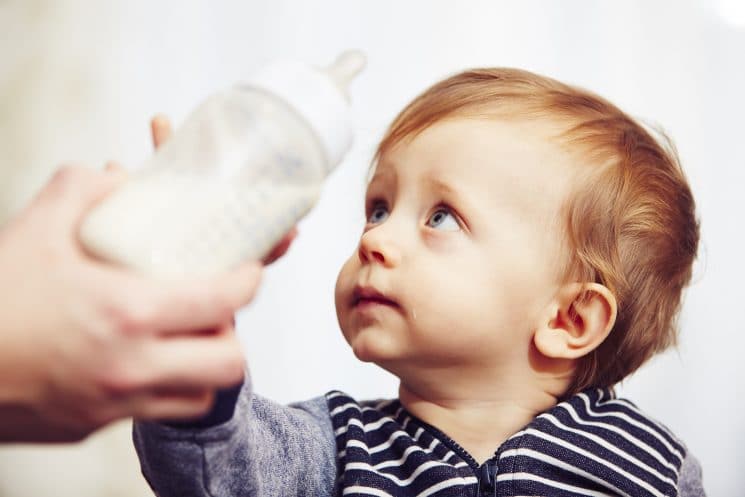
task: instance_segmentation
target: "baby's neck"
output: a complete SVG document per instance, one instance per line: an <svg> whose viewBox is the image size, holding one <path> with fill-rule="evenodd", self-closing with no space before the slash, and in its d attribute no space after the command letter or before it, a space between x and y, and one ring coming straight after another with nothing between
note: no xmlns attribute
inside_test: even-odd
<svg viewBox="0 0 745 497"><path fill-rule="evenodd" d="M503 442L533 420L536 415L557 404L557 399L549 393L538 391L527 395L523 389L519 395L514 392L500 392L496 389L489 389L488 396L465 395L461 392L451 396L448 392L427 391L423 392L409 386L402 381L399 388L399 399L408 412L445 433L465 450L480 464L493 457L495 452Z"/></svg>

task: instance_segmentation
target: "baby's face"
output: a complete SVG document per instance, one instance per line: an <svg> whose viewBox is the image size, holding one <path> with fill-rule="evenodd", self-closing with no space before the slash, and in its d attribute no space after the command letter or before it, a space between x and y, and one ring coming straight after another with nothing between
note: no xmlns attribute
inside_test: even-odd
<svg viewBox="0 0 745 497"><path fill-rule="evenodd" d="M559 209L568 191L571 167L568 159L537 125L515 124L495 120L458 118L438 122L411 140L396 145L381 158L366 192L366 224L357 250L344 265L337 279L336 304L338 319L345 337L359 359L376 363L402 377L414 368L471 367L507 367L515 361L527 361L527 353L536 320L559 286L559 270L563 261Z"/></svg>

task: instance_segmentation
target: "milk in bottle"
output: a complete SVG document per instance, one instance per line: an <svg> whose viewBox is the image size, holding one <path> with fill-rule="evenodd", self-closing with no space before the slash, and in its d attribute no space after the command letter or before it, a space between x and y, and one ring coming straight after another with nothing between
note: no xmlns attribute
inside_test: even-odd
<svg viewBox="0 0 745 497"><path fill-rule="evenodd" d="M316 202L324 179L338 164L351 145L352 135L351 113L346 91L348 84L364 65L364 56L358 52L346 52L325 70L292 61L274 63L257 73L246 82L210 97L197 108L167 142L160 147L141 169L91 211L81 226L80 239L89 251L101 258L161 277L208 275L227 270L245 260L262 258Z"/></svg>

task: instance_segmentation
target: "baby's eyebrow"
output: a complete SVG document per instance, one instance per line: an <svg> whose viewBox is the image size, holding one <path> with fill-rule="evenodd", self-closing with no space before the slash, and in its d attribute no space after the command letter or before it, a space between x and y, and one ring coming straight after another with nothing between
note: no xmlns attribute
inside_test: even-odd
<svg viewBox="0 0 745 497"><path fill-rule="evenodd" d="M460 203L466 201L465 196L455 187L448 182L436 177L428 177L426 180L428 187L439 194L449 198Z"/></svg>
<svg viewBox="0 0 745 497"><path fill-rule="evenodd" d="M386 172L378 172L368 182L366 187L365 196L369 195L371 189L378 190L389 190L395 187L396 177L394 173Z"/></svg>
<svg viewBox="0 0 745 497"><path fill-rule="evenodd" d="M394 181L396 177L396 173L389 170L379 171L378 169L369 181L368 185L378 182L385 182Z"/></svg>
<svg viewBox="0 0 745 497"><path fill-rule="evenodd" d="M464 214L470 214L474 212L474 206L471 200L464 193L449 182L443 180L437 177L428 177L425 182L432 190L440 195L445 196L447 200L456 204L454 207L458 210L465 210Z"/></svg>
<svg viewBox="0 0 745 497"><path fill-rule="evenodd" d="M444 181L437 178L430 177L426 179L430 187L439 192L449 195L459 196L459 192L448 183Z"/></svg>

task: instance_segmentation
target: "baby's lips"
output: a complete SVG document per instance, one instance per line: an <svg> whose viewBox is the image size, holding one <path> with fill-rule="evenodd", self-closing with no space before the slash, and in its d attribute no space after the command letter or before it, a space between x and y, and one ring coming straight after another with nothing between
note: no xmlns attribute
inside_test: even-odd
<svg viewBox="0 0 745 497"><path fill-rule="evenodd" d="M387 296L373 287L367 286L358 286L353 290L352 297L352 305L354 306L358 305L361 301L366 301L375 302L396 307L400 305L393 299Z"/></svg>

